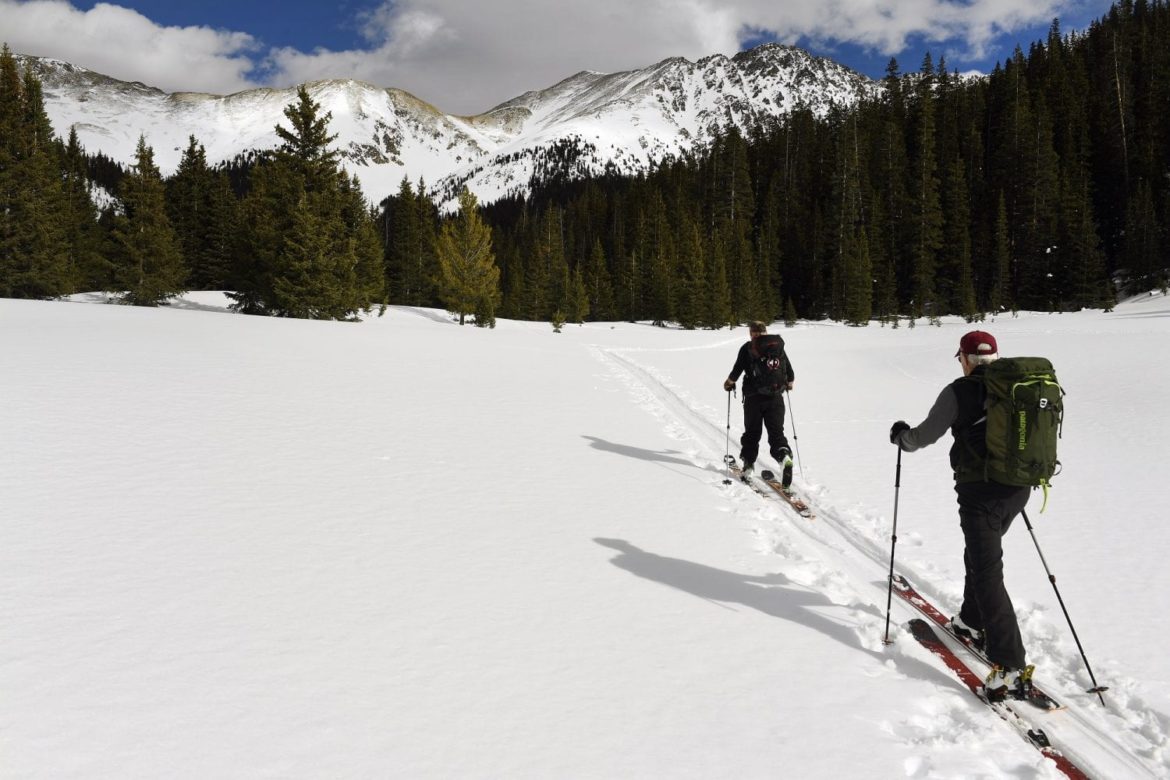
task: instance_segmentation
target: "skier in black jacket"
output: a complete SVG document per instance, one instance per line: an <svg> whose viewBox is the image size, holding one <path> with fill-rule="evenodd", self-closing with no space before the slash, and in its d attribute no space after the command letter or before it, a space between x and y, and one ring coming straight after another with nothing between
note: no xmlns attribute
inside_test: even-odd
<svg viewBox="0 0 1170 780"><path fill-rule="evenodd" d="M741 438L740 456L745 473L751 473L757 458L763 427L767 429L770 453L783 470L782 482L785 487L791 484L793 463L790 448L784 432L784 421L785 409L783 396L780 392L768 393L762 392L754 379L752 367L762 359L755 347L757 338L766 334L766 326L763 322L755 321L749 327L751 339L740 348L733 368L724 383L724 390L732 392L740 375L744 375L742 391L744 412L744 432ZM791 390L794 386L794 372L785 352L786 380L785 389Z"/></svg>
<svg viewBox="0 0 1170 780"><path fill-rule="evenodd" d="M905 421L895 422L890 431L890 441L909 453L934 443L950 429L954 442L949 453L958 499L960 523L965 542L964 557L965 572L964 599L959 615L952 618L953 630L982 644L994 665L984 690L990 700L1026 695L1034 667L1028 666L1017 618L1003 579L1002 538L1027 502L1031 489L988 481L985 476L986 436L985 388L981 379L987 364L998 358L998 346L992 334L973 330L962 337L957 355L964 375L943 389L924 421L912 429Z"/></svg>

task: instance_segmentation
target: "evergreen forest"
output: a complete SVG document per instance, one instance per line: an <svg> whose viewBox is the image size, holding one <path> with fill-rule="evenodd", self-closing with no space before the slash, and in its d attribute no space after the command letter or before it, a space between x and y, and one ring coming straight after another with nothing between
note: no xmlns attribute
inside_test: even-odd
<svg viewBox="0 0 1170 780"><path fill-rule="evenodd" d="M820 118L799 106L783 119L745 134L732 129L701 154L666 161L641 176L573 177L573 160L586 150L569 141L550 150L544 174L526 194L481 205L464 189L452 214L440 214L424 181L405 181L373 209L330 147L329 119L301 88L278 129L282 146L212 167L194 136L175 174L163 179L144 140L130 169L53 136L37 80L19 69L6 47L0 57L0 297L53 298L79 291L117 291L128 304L153 305L190 289L227 289L241 312L343 320L383 303L443 307L484 327L497 317L564 322L635 320L714 328L756 319L828 318L856 325L958 315L975 322L991 312L1109 308L1119 296L1167 286L1170 239L1170 3L1124 0L1084 31L1064 33L1054 21L1046 39L1016 52L985 78L963 77L929 56L907 73L893 60L875 97Z"/></svg>

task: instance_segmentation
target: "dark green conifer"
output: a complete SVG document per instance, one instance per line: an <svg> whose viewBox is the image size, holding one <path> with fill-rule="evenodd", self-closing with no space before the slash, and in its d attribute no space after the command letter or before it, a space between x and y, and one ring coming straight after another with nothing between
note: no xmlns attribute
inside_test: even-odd
<svg viewBox="0 0 1170 780"><path fill-rule="evenodd" d="M565 310L570 321L580 325L590 313L590 303L583 273L579 265L572 272L568 285Z"/></svg>
<svg viewBox="0 0 1170 780"><path fill-rule="evenodd" d="M86 158L77 136L76 129L72 128L64 151L63 168L63 182L65 202L65 211L62 215L69 249L69 273L73 280L72 287L79 291L96 291L112 289L113 266L101 251L104 239L98 223L98 212L90 193L90 187L86 172Z"/></svg>
<svg viewBox="0 0 1170 780"><path fill-rule="evenodd" d="M1012 280L1012 262L1006 202L1004 194L1000 191L998 199L994 231L993 256L992 268L994 274L989 288L988 309L995 315L1007 310L1016 311Z"/></svg>
<svg viewBox="0 0 1170 780"><path fill-rule="evenodd" d="M474 315L478 327L494 327L496 310L500 302L499 273L492 250L491 231L478 214L476 197L465 186L459 196L459 214L442 225L438 239L437 256L440 268L440 295L448 310L458 315L460 324L464 325L467 315Z"/></svg>
<svg viewBox="0 0 1170 780"><path fill-rule="evenodd" d="M911 212L912 224L912 251L911 318L928 314L934 321L942 307L937 299L935 278L938 252L942 245L942 228L943 218L940 199L936 152L934 82L932 61L929 52L925 57L916 93L915 145L912 158Z"/></svg>
<svg viewBox="0 0 1170 780"><path fill-rule="evenodd" d="M328 146L336 137L327 134L331 113L320 114L320 106L301 85L295 101L283 111L292 129L277 125L276 132L284 143L252 170L251 189L242 206L243 225L240 256L248 261L237 265L234 275L236 308L246 312L329 319L349 319L362 310L385 302L385 277L380 240L371 214L357 185L339 167L337 153Z"/></svg>
<svg viewBox="0 0 1170 780"><path fill-rule="evenodd" d="M188 284L191 289L206 290L223 290L228 286L233 260L235 234L238 228L237 205L226 176L209 168L204 148L192 135L180 161L177 171L166 183L167 213L179 239L185 262L190 271Z"/></svg>
<svg viewBox="0 0 1170 780"><path fill-rule="evenodd" d="M1150 184L1143 180L1138 186L1127 207L1122 263L1126 273L1128 294L1136 294L1165 284L1165 273L1168 261L1163 251L1162 231L1157 218Z"/></svg>
<svg viewBox="0 0 1170 780"><path fill-rule="evenodd" d="M942 194L944 220L943 229L943 241L940 253L940 270L939 279L940 299L945 302L946 311L959 314L971 323L979 316L973 277L972 244L970 233L971 211L964 167L960 160L954 159L948 169L947 185Z"/></svg>
<svg viewBox="0 0 1170 780"><path fill-rule="evenodd" d="M711 298L708 286L707 272L700 232L697 224L692 223L684 232L679 243L679 271L676 316L679 325L686 329L693 329L711 321L710 308Z"/></svg>
<svg viewBox="0 0 1170 780"><path fill-rule="evenodd" d="M615 319L616 315L614 308L614 295L606 257L600 240L595 238L591 250L585 275L585 282L590 310L595 320L608 321Z"/></svg>
<svg viewBox="0 0 1170 780"><path fill-rule="evenodd" d="M8 47L4 45L0 52L0 297L49 298L72 293L76 280L67 232L62 217L67 210L59 152L44 105L41 84L30 70L22 76Z"/></svg>
<svg viewBox="0 0 1170 780"><path fill-rule="evenodd" d="M116 217L113 230L115 281L128 303L141 306L154 306L180 294L187 289L185 282L187 275L178 238L167 217L164 184L154 161L152 148L146 144L145 137L140 136L136 150L136 163L129 175L122 179L119 195L123 213Z"/></svg>

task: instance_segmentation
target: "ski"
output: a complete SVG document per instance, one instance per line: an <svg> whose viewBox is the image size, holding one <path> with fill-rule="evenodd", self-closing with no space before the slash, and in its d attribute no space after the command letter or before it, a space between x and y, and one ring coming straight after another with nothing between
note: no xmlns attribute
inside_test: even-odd
<svg viewBox="0 0 1170 780"><path fill-rule="evenodd" d="M760 474L760 480L770 487L773 491L765 491L756 480L752 479L751 475L745 473L733 456L726 456L725 461L731 474L747 485L754 491L762 496L769 497L773 492L788 504L803 517L810 519L814 518L814 515L809 507L789 489L784 487L770 470L763 470Z"/></svg>
<svg viewBox="0 0 1170 780"><path fill-rule="evenodd" d="M949 619L936 607L918 592L905 577L896 573L893 577L893 590L956 641L963 645L968 652L989 669L992 663L985 653L969 638L955 633ZM1033 683L1026 701L1043 710L1055 710L1064 708L1061 704Z"/></svg>
<svg viewBox="0 0 1170 780"><path fill-rule="evenodd" d="M986 704L1004 720L1015 728L1048 759L1052 760L1064 775L1075 780L1088 780L1088 775L1067 757L1053 746L1043 730L1032 725L1013 705L1013 699L1002 702L989 702L982 694L982 679L967 666L935 632L928 622L920 618L914 618L908 624L915 639L944 663L974 695Z"/></svg>
<svg viewBox="0 0 1170 780"><path fill-rule="evenodd" d="M777 479L772 471L768 470L761 471L761 479L767 484L784 500L789 504L803 517L807 519L813 519L815 516L807 504L802 500L792 491L790 487L785 487L781 481Z"/></svg>

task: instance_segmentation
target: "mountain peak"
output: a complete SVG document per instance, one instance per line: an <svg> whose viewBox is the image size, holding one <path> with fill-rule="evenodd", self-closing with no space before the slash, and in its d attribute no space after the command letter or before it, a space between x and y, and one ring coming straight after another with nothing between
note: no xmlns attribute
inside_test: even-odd
<svg viewBox="0 0 1170 780"><path fill-rule="evenodd" d="M767 43L729 57L718 53L694 62L674 56L642 69L612 73L582 70L546 88L525 93L474 116L453 116L406 92L357 80L333 79L309 82L304 86L331 116L344 166L357 175L367 196L375 202L397 191L403 177L431 182L437 199L446 202L465 184L486 204L508 194L525 193L534 181L550 177L579 177L610 172L632 174L644 171L666 158L701 149L732 126L745 131L776 121L798 103L822 114L832 105L850 104L878 88L875 82L834 62L783 44ZM192 134L205 148L213 165L245 152L279 146L274 126L284 121L283 109L295 100L295 89L252 89L225 96L188 92L169 94L141 83L120 81L60 60L17 55L22 67L31 68L44 84L45 106L57 133L65 137L73 127L87 151L130 163L139 134L146 137L164 174L174 171Z"/></svg>

